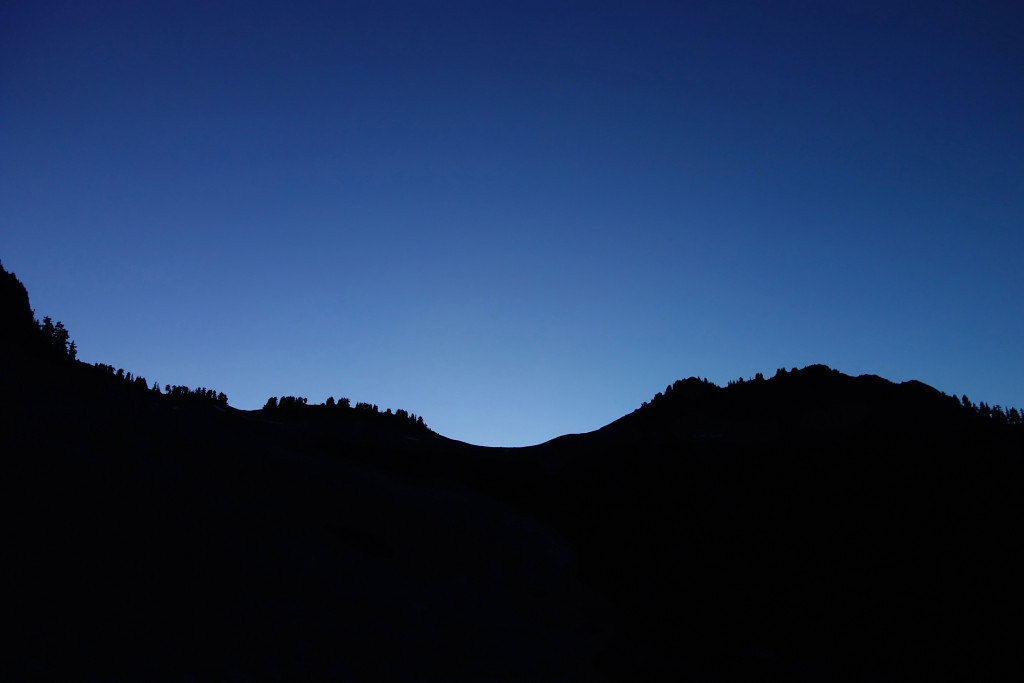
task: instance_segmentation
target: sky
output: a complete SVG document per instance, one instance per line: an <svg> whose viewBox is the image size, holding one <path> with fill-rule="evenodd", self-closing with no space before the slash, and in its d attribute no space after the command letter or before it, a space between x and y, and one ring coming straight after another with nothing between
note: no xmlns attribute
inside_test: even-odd
<svg viewBox="0 0 1024 683"><path fill-rule="evenodd" d="M108 363L157 382L223 390L235 408L259 409L270 396L341 397L409 410L445 436L481 445L521 446L598 428L637 408L674 380L698 375L717 383L814 363L900 381L915 379L975 401L1024 408L1024 5L1018 2L728 2L473 1L371 2L14 1L0 8L0 261L27 286L36 315L64 321L84 361Z"/></svg>

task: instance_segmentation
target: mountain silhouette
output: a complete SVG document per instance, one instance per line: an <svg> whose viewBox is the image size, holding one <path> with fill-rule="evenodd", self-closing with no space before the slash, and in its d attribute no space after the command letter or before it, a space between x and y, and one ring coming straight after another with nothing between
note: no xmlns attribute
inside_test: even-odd
<svg viewBox="0 0 1024 683"><path fill-rule="evenodd" d="M162 390L113 367L78 362L62 326L37 322L22 283L0 267L5 514L6 620L15 633L2 654L4 680L735 680L739 679L872 680L995 678L1016 667L1019 563L1015 552L1024 437L1019 412L951 397L918 382L894 383L876 376L851 377L819 364L718 386L696 377L675 382L638 409L601 429L526 448L482 448L445 438L403 410L392 413L345 400L316 405L291 397L256 411L236 410L211 389Z"/></svg>

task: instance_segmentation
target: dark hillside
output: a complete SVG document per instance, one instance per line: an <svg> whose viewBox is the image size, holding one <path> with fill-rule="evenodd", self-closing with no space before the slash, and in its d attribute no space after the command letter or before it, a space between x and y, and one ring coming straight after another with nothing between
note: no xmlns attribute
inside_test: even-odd
<svg viewBox="0 0 1024 683"><path fill-rule="evenodd" d="M390 429L388 417L352 411L326 416L315 405L294 415L238 411L218 402L157 394L119 379L105 370L19 347L2 359L5 572L9 588L3 615L15 634L0 657L0 678L7 680L276 680L457 680L553 678L590 681L600 627L585 611L595 599L577 581L570 549L541 522L463 484L450 474L472 449L422 429Z"/></svg>
<svg viewBox="0 0 1024 683"><path fill-rule="evenodd" d="M850 377L820 365L718 387L699 379L680 380L636 411L601 429L524 449L483 449L438 436L405 413L298 401L260 411L236 411L209 389L159 393L127 374L73 360L69 339L35 321L20 281L2 271L0 301L5 333L0 378L3 413L5 567L11 589L3 611L17 636L4 649L0 678L14 680L744 680L752 677L799 680L989 679L1016 666L1018 645L1009 624L1019 611L1016 545L1024 436L1018 413L955 399L917 382L896 384L875 376Z"/></svg>
<svg viewBox="0 0 1024 683"><path fill-rule="evenodd" d="M1017 514L1024 448L1021 426L1002 424L916 381L897 385L877 377L850 377L821 366L721 388L696 379L682 381L644 407L595 433L557 440L545 446L560 465L550 484L547 515L581 553L586 581L609 599L614 620L624 631L605 654L607 669L620 677L689 674L699 679L747 677L753 671L799 680L868 680L928 677L955 678L997 671L1011 661L1016 647L1008 633L995 625L1009 617L1013 581L1020 566L1008 541L1020 532Z"/></svg>

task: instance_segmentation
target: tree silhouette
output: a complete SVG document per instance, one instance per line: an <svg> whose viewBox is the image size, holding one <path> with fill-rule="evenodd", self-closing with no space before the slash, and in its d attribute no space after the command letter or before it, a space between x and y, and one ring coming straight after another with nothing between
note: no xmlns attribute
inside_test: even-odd
<svg viewBox="0 0 1024 683"><path fill-rule="evenodd" d="M16 348L22 351L33 345L38 329L30 304L27 290L14 274L6 271L0 263L0 315L3 319L3 323L0 327L0 345Z"/></svg>

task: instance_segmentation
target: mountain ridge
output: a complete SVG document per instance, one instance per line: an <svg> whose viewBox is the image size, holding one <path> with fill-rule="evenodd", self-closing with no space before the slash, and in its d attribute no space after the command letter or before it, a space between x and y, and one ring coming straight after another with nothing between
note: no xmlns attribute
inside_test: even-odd
<svg viewBox="0 0 1024 683"><path fill-rule="evenodd" d="M486 448L451 440L396 414L324 404L239 412L207 389L157 393L136 377L76 361L61 326L36 323L19 281L3 272L3 335L4 450L9 494L2 500L13 594L7 615L20 627L0 666L11 679L335 680L339 679L726 680L763 676L818 680L993 677L1013 665L1017 644L1006 624L1019 606L1013 587L1022 567L1007 539L1017 538L1024 432L1017 412L956 399L914 380L898 384L870 374L852 377L819 364L719 386L694 377L677 381L636 410L598 429L523 448Z"/></svg>

